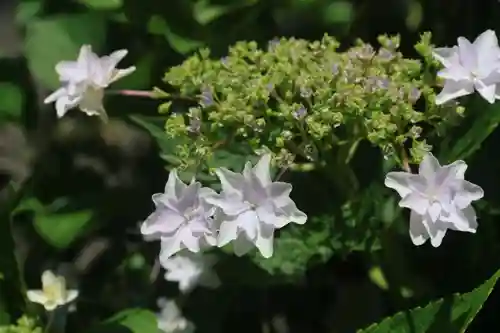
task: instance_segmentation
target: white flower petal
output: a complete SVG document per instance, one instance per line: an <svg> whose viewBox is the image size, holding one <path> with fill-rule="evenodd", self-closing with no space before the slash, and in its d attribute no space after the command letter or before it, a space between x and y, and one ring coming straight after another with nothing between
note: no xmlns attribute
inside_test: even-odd
<svg viewBox="0 0 500 333"><path fill-rule="evenodd" d="M67 95L67 92L65 88L59 88L47 97L44 100L44 104L47 104L52 103L61 98Z"/></svg>
<svg viewBox="0 0 500 333"><path fill-rule="evenodd" d="M419 181L418 176L407 172L389 172L386 176L384 181L384 185L389 188L393 189L398 192L399 196L403 198L410 194L415 188L413 184Z"/></svg>
<svg viewBox="0 0 500 333"><path fill-rule="evenodd" d="M429 209L430 203L428 198L417 192L413 192L402 198L403 199L399 202L399 206L403 208L408 208L416 212L421 215L424 215L427 211Z"/></svg>
<svg viewBox="0 0 500 333"><path fill-rule="evenodd" d="M65 298L65 303L69 303L73 301L78 297L79 293L79 291L77 290L67 290L66 299Z"/></svg>
<svg viewBox="0 0 500 333"><path fill-rule="evenodd" d="M218 236L218 246L221 247L226 245L230 242L234 240L238 237L238 225L236 220L227 220L229 221L224 221L220 224L220 228Z"/></svg>
<svg viewBox="0 0 500 333"><path fill-rule="evenodd" d="M240 257L246 254L255 247L255 243L248 239L244 234L240 234L233 242L233 246L234 252L236 256Z"/></svg>
<svg viewBox="0 0 500 333"><path fill-rule="evenodd" d="M178 231L172 235L162 235L161 239L161 243L160 260L165 260L169 258L182 249L181 242L181 240L179 236L179 232Z"/></svg>
<svg viewBox="0 0 500 333"><path fill-rule="evenodd" d="M438 160L436 159L432 153L427 153L424 157L419 166L419 175L420 175L429 180L432 180L435 174L441 167Z"/></svg>
<svg viewBox="0 0 500 333"><path fill-rule="evenodd" d="M428 213L430 218L433 223L437 221L441 215L442 209L441 205L437 202L433 202L428 208Z"/></svg>
<svg viewBox="0 0 500 333"><path fill-rule="evenodd" d="M239 194L243 183L244 183L244 177L240 174L235 173L225 168L219 168L215 171L221 183L222 191L231 194L235 194L233 193Z"/></svg>
<svg viewBox="0 0 500 333"><path fill-rule="evenodd" d="M264 258L268 258L272 257L273 253L274 228L272 226L265 224L260 224L259 228L259 232L255 242L255 244L261 254Z"/></svg>
<svg viewBox="0 0 500 333"><path fill-rule="evenodd" d="M109 82L110 84L116 81L133 73L136 69L136 67L134 66L130 66L130 67L123 69L116 69L114 70Z"/></svg>
<svg viewBox="0 0 500 333"><path fill-rule="evenodd" d="M60 97L56 102L56 112L58 117L60 118L64 116L67 112L69 110L74 108L78 105L82 98L81 96L72 97L67 95Z"/></svg>
<svg viewBox="0 0 500 333"><path fill-rule="evenodd" d="M207 202L218 207L227 215L235 216L240 214L249 209L250 209L250 205L241 199L240 195L228 193L224 193L220 196L216 197L205 198Z"/></svg>
<svg viewBox="0 0 500 333"><path fill-rule="evenodd" d="M451 65L451 61L452 57L456 55L458 50L456 46L455 46L451 48L446 47L440 48L435 48L432 53L433 57L443 64L443 66L447 67Z"/></svg>
<svg viewBox="0 0 500 333"><path fill-rule="evenodd" d="M74 82L80 82L85 80L87 76L86 68L80 66L78 62L72 61L62 61L57 64L56 65L55 69L58 74L61 81Z"/></svg>
<svg viewBox="0 0 500 333"><path fill-rule="evenodd" d="M53 300L48 300L47 302L43 304L44 307L46 311L51 311L55 310L58 306L60 306L57 301Z"/></svg>
<svg viewBox="0 0 500 333"><path fill-rule="evenodd" d="M410 220L409 231L410 237L414 245L419 246L425 243L426 241L429 237L429 235L426 229L423 224L422 219L422 215L417 214L416 212L412 211L410 214Z"/></svg>
<svg viewBox="0 0 500 333"><path fill-rule="evenodd" d="M274 182L268 186L267 189L269 192L269 194L275 204L279 207L280 207L284 206L288 204L290 199L289 197L292 190L292 185L287 183L281 182Z"/></svg>
<svg viewBox="0 0 500 333"><path fill-rule="evenodd" d="M474 92L474 86L471 81L463 80L459 81L447 80L442 90L436 97L436 104L439 105L462 96L468 95Z"/></svg>
<svg viewBox="0 0 500 333"><path fill-rule="evenodd" d="M257 214L254 210L250 210L240 214L237 219L237 222L239 226L244 232L249 240L255 240L257 236L260 222Z"/></svg>
<svg viewBox="0 0 500 333"><path fill-rule="evenodd" d="M193 233L188 226L186 226L179 229L179 236L181 240L183 245L190 251L195 253L200 251L200 238L193 235Z"/></svg>
<svg viewBox="0 0 500 333"><path fill-rule="evenodd" d="M485 76L492 72L495 68L498 69L499 59L500 53L500 49L498 45L498 40L496 34L493 30L489 29L484 32L477 37L473 44L474 47L477 51L479 73L481 76Z"/></svg>
<svg viewBox="0 0 500 333"><path fill-rule="evenodd" d="M141 226L141 233L146 236L167 234L172 233L179 229L180 227L185 221L184 217L168 209L159 209L154 212L145 220Z"/></svg>
<svg viewBox="0 0 500 333"><path fill-rule="evenodd" d="M263 187L270 185L272 181L270 173L271 159L271 155L269 154L265 154L261 156L261 157L257 164L256 164L254 168L254 172Z"/></svg>
<svg viewBox="0 0 500 333"><path fill-rule="evenodd" d="M179 200L183 192L187 187L187 185L179 179L176 168L170 171L168 179L165 188L165 194L175 200Z"/></svg>
<svg viewBox="0 0 500 333"><path fill-rule="evenodd" d="M486 85L482 82L480 81L476 81L475 84L475 88L478 93L488 102L492 105L495 101L496 95L496 85L494 84Z"/></svg>
<svg viewBox="0 0 500 333"><path fill-rule="evenodd" d="M59 283L59 281L57 277L52 271L48 270L47 270L42 273L41 281L42 279L42 286L51 286Z"/></svg>
<svg viewBox="0 0 500 333"><path fill-rule="evenodd" d="M472 201L480 200L484 195L484 191L480 186L476 185L464 180L460 181L460 187L457 191L454 198L454 202L456 206L460 209L464 209L470 205Z"/></svg>
<svg viewBox="0 0 500 333"><path fill-rule="evenodd" d="M27 297L31 302L36 303L42 304L42 305L46 303L48 299L42 290L28 290L27 293Z"/></svg>
<svg viewBox="0 0 500 333"><path fill-rule="evenodd" d="M475 71L478 65L477 62L478 58L477 51L469 40L463 37L458 37L458 52L462 66L469 71Z"/></svg>
<svg viewBox="0 0 500 333"><path fill-rule="evenodd" d="M429 216L424 216L422 220L423 225L427 231L433 247L439 247L445 235L448 228L448 224L438 220L433 223Z"/></svg>

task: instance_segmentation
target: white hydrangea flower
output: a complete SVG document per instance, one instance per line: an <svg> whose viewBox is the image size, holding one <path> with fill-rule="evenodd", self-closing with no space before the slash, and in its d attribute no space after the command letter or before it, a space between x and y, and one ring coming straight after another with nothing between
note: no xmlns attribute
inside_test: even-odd
<svg viewBox="0 0 500 333"><path fill-rule="evenodd" d="M500 48L498 44L497 36L493 30L487 30L477 37L473 43L463 37L458 37L458 45L451 48L436 48L433 53L434 57L443 64L445 68L438 73L438 76L445 79L444 87L440 93L436 98L436 104L442 104L450 100L473 93L475 89L486 100L490 103L494 103L495 98L500 98L500 90L498 84L500 81Z"/></svg>
<svg viewBox="0 0 500 333"><path fill-rule="evenodd" d="M242 174L235 173L225 168L220 168L215 171L221 181L222 191L220 195L207 196L206 200L220 208L215 217L220 226L218 238L218 245L223 246L233 241L235 254L240 256L248 252L253 246L257 247L263 257L268 258L273 255L273 244L274 230L281 228L291 222L302 224L306 222L307 218L306 214L299 210L289 196L292 189L290 184L282 182L273 182L270 173L271 156L265 153L253 169L251 163L247 162Z"/></svg>
<svg viewBox="0 0 500 333"><path fill-rule="evenodd" d="M406 172L388 172L385 181L386 186L397 191L402 198L398 206L411 209L409 234L415 246L422 245L429 238L433 247L439 247L448 229L467 232L475 233L477 228L476 213L470 202L481 199L484 194L482 188L465 180L464 176L467 166L465 162L460 160L448 165L440 166L439 161L429 152L424 158L419 167L419 175Z"/></svg>
<svg viewBox="0 0 500 333"><path fill-rule="evenodd" d="M161 332L166 333L193 333L195 329L194 324L186 319L182 314L175 301L164 298L160 298L157 302L158 307L160 308L160 312L156 314L158 328Z"/></svg>
<svg viewBox="0 0 500 333"><path fill-rule="evenodd" d="M216 245L216 241L213 228L213 216L215 208L204 199L205 196L212 196L216 193L208 188L202 188L201 183L193 181L188 185L182 182L179 178L176 170L171 170L167 183L165 187L165 193L154 194L152 198L157 209L142 223L141 232L144 236L146 240L161 239L163 257L167 258L173 255L182 249L186 248L192 252L198 252L204 247Z"/></svg>
<svg viewBox="0 0 500 333"><path fill-rule="evenodd" d="M183 293L187 293L191 291L198 285L210 288L216 288L220 286L220 281L213 268L217 260L216 256L208 254L198 253L194 253L183 251L172 257L165 256L163 250L160 254L160 265L166 270L165 277L166 280L172 282L178 282L179 290Z"/></svg>
<svg viewBox="0 0 500 333"><path fill-rule="evenodd" d="M74 301L78 295L78 290L66 290L66 279L62 276L56 276L49 270L43 272L41 279L42 283L42 290L27 290L27 296L30 301L36 303L43 305L46 311L52 311L59 307Z"/></svg>
<svg viewBox="0 0 500 333"><path fill-rule="evenodd" d="M128 50L118 50L107 56L100 57L92 52L91 45L83 45L80 50L77 61L61 61L55 67L63 86L54 92L43 101L47 104L55 102L56 109L58 117L64 116L67 111L78 106L80 110L91 116L97 115L106 120L107 116L103 105L104 89L114 82L125 76L131 74L135 69L134 65L125 69L117 69L116 66L127 54Z"/></svg>

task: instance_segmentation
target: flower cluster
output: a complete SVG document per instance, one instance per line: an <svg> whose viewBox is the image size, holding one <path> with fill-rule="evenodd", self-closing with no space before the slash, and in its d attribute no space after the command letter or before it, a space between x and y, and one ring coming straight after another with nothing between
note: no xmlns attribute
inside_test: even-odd
<svg viewBox="0 0 500 333"><path fill-rule="evenodd" d="M188 113L180 114L171 113L166 121L166 131L168 136L178 139L190 137L176 152L176 157L186 166L211 159L215 146L226 150L233 143L252 152L267 146L275 153L278 161L284 165L292 165L299 170L306 168L305 163L324 163L323 157L339 147L347 151L359 141L366 140L379 147L386 157L393 156L403 143L408 141L412 143L411 157L413 162L418 162L429 148L422 136L422 123L429 123L428 134L439 127L439 136L464 112L462 107L450 104L439 106L435 104L434 78L426 74L429 67L419 60L405 58L399 50L399 37L380 36L380 49L362 42L344 52L338 52L339 43L332 37L326 36L320 41L311 42L292 38L272 41L267 49L260 49L256 42L239 42L230 48L227 56L220 60L210 58L209 50L203 50L167 72L163 80L176 90L165 92L157 90L158 96L171 99L160 107L161 114L175 109L177 101L192 103ZM420 53L431 53L430 39L426 36L416 47ZM195 134L190 128L194 117L197 125ZM432 58L426 56L426 61L432 62Z"/></svg>
<svg viewBox="0 0 500 333"><path fill-rule="evenodd" d="M108 56L100 57L93 53L90 45L83 45L80 50L77 61L62 61L57 64L55 69L63 86L47 97L44 101L46 104L55 102L56 109L58 117L64 116L68 110L78 106L80 110L90 116L99 115L103 120L107 120L107 115L103 105L104 89L114 82L125 76L130 74L136 70L134 66L123 69L116 69L117 64L127 55L128 50L119 50L114 52Z"/></svg>
<svg viewBox="0 0 500 333"><path fill-rule="evenodd" d="M264 154L253 168L251 163L247 162L242 173L236 173L222 167L215 171L221 182L222 190L220 194L209 188L205 188L198 182L193 179L189 185L180 180L175 170L171 171L165 189L164 193L152 195L156 210L141 224L141 233L149 240L161 240L161 250L160 261L167 270L166 279L179 281L181 289L188 290L193 283L189 279L183 282L182 269L178 269L179 265L185 265L186 260L193 261L195 257L170 259L173 255L185 249L196 254L213 245L221 247L232 241L236 256L242 256L256 246L264 258L272 257L274 231L292 222L304 225L307 219L306 214L299 210L289 196L292 189L292 185L282 182L274 182L271 178L270 172L271 154ZM201 277L201 264L192 265L200 274L186 274L190 276Z"/></svg>

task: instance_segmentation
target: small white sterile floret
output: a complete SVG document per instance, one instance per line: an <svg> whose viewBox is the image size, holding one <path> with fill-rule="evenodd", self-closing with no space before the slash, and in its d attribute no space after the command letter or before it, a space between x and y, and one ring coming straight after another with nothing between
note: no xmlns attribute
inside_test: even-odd
<svg viewBox="0 0 500 333"><path fill-rule="evenodd" d="M80 110L90 116L97 115L106 121L107 117L103 104L104 90L112 83L127 75L131 74L135 69L134 65L125 69L117 69L116 67L121 60L127 55L128 50L119 50L112 53L108 56L100 57L92 52L91 45L83 45L80 50L77 61L62 61L57 64L55 68L61 82L63 86L54 92L43 101L47 104L55 102L57 114L59 118L65 115L67 111L78 106Z"/></svg>
<svg viewBox="0 0 500 333"><path fill-rule="evenodd" d="M464 37L458 37L458 45L452 47L436 48L432 55L446 67L437 74L445 80L443 89L436 98L436 104L442 104L453 99L473 93L475 89L488 103L494 103L495 99L500 98L500 88L498 85L500 82L500 48L498 44L497 36L493 30L487 30L477 37L473 43Z"/></svg>
<svg viewBox="0 0 500 333"><path fill-rule="evenodd" d="M263 257L268 258L273 255L273 244L274 230L281 228L291 222L302 224L306 222L307 218L306 214L299 210L289 196L293 186L283 182L273 182L270 173L271 155L264 154L254 168L248 161L241 175L224 168L220 168L216 170L222 186L222 193L212 196L207 196L206 200L219 208L216 212L215 220L219 226L218 246L223 246L233 241L234 250L236 255L240 256L246 253L253 247L257 247Z"/></svg>
<svg viewBox="0 0 500 333"><path fill-rule="evenodd" d="M30 301L36 303L43 305L46 311L54 311L57 307L65 305L75 300L78 295L78 290L66 290L66 282L64 277L55 275L50 271L44 271L41 278L42 282L42 290L27 290L27 296Z"/></svg>
<svg viewBox="0 0 500 333"><path fill-rule="evenodd" d="M384 180L386 186L397 191L402 198L398 206L411 209L409 233L414 245L420 245L430 238L432 246L439 247L448 229L467 232L475 233L477 228L477 220L475 210L470 203L483 197L484 193L481 187L464 180L464 176L467 166L465 162L460 160L448 165L441 166L438 161L432 154L428 153L420 164L418 175L407 172L389 172Z"/></svg>
<svg viewBox="0 0 500 333"><path fill-rule="evenodd" d="M182 182L179 178L176 170L171 170L164 193L153 194L153 199L156 209L141 225L141 232L147 240L161 240L163 256L167 258L173 255L180 250L185 248L192 252L199 252L202 248L215 245L216 242L213 227L213 222L212 218L215 208L204 199L205 196L212 196L216 193L208 188L202 188L201 183L193 181L188 185Z"/></svg>

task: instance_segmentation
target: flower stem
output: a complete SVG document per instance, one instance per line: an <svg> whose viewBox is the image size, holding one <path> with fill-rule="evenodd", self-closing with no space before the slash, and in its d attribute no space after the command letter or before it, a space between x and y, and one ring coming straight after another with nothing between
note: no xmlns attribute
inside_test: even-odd
<svg viewBox="0 0 500 333"><path fill-rule="evenodd" d="M153 98L154 94L152 91L129 90L109 90L105 92L108 94L115 95L133 96L136 97L142 97Z"/></svg>

